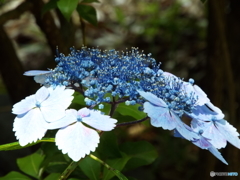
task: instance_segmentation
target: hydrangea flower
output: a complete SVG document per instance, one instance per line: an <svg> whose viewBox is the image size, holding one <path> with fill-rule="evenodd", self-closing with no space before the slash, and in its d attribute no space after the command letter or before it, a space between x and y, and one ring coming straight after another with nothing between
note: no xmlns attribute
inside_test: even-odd
<svg viewBox="0 0 240 180"><path fill-rule="evenodd" d="M99 142L100 137L97 131L84 125L86 124L95 129L103 131L108 131L112 130L115 126L116 120L111 118L106 115L102 115L101 111L96 110L92 110L85 108L83 108L78 111L72 109L66 110L66 116L63 118L53 123L49 124L48 129L54 129L61 128L56 134L55 140L58 147L65 154L67 153L72 160L78 161L86 155L95 150Z"/></svg>
<svg viewBox="0 0 240 180"><path fill-rule="evenodd" d="M17 115L14 121L13 127L13 131L15 131L15 134L21 146L25 145L32 142L36 142L37 140L42 138L45 134L47 130L47 126L48 124L64 117L66 108L69 106L73 98L72 93L73 95L74 90L67 89L63 86L58 86L54 89L51 87L47 88L43 86L37 91L35 95L28 96L23 100L17 103L13 106L12 113Z"/></svg>
<svg viewBox="0 0 240 180"><path fill-rule="evenodd" d="M196 134L192 132L190 128L185 128L188 126L187 125L183 123L179 117L163 100L152 94L148 92L138 91L141 96L145 98L145 99L149 101L144 103L144 112L146 112L150 118L151 124L156 127L161 127L164 129L171 130L176 129L185 139L192 140L193 138L197 138Z"/></svg>
<svg viewBox="0 0 240 180"><path fill-rule="evenodd" d="M29 70L31 71L27 71L22 75L29 76L34 76L35 83L36 82L42 84L44 84L47 77L51 72L52 71L40 70Z"/></svg>
<svg viewBox="0 0 240 180"><path fill-rule="evenodd" d="M218 149L226 147L227 141L236 147L240 149L240 139L238 138L239 134L236 129L225 120L223 119L212 119L209 121L203 121L195 119L193 119L191 123L192 128L197 131L201 129L203 131L202 135L207 138L210 139L211 139L211 144L212 144Z"/></svg>
<svg viewBox="0 0 240 180"><path fill-rule="evenodd" d="M211 152L214 156L227 165L228 165L228 164L224 158L223 158L221 154L211 142L211 139L209 139L205 137L202 135L203 131L204 130L198 130L200 131L195 131L195 132L198 136L198 138L194 138L191 142L200 148L203 149L209 150L209 152ZM184 138L176 129L174 132L174 136L177 137L183 138L184 140Z"/></svg>
<svg viewBox="0 0 240 180"><path fill-rule="evenodd" d="M99 49L84 47L80 50L71 49L71 53L67 56L59 54L55 59L58 64L55 69L47 71L28 71L23 75L34 76L35 81L48 87L48 96L44 89L36 93L37 98L29 97L22 101L23 107L19 105L15 105L13 112L18 115L15 120L14 125L14 130L18 139L23 144L30 142L35 141L43 136L47 129L60 129L56 135L56 144L63 153L67 153L72 159L76 161L95 150L99 141L99 136L96 131L88 127L84 126L84 123L98 130L107 131L112 129L115 125L116 121L108 116L102 115L101 111L89 110L98 105L99 110L104 109L105 102L115 107L120 103L124 103L128 106L138 104L143 104L142 110L150 117L150 121L153 126L169 130L174 130L176 136L181 137L190 141L201 148L208 150L225 164L228 164L217 150L226 146L227 141L240 149L240 145L239 134L234 127L229 124L224 118L223 112L217 107L213 105L203 90L198 86L194 84L194 80L190 78L188 82L170 73L162 71L159 64L150 55L139 52L137 48L133 48L129 51L125 52L121 52L113 50L103 51ZM84 108L78 111L72 109L65 111L69 104L71 93L65 96L62 95L59 86L64 86L77 91L83 95L85 103L90 109ZM184 115L188 116L191 120L191 127L184 123L181 119ZM66 101L67 102L63 108L60 104ZM34 135L33 128L39 130ZM26 130L25 126L30 127L32 130ZM33 137L27 136L33 133ZM33 116L39 116L34 119Z"/></svg>

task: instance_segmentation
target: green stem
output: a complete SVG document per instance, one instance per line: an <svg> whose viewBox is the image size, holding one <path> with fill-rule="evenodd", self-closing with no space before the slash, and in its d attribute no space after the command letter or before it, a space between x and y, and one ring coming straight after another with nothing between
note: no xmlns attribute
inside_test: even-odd
<svg viewBox="0 0 240 180"><path fill-rule="evenodd" d="M103 165L108 169L111 170L115 170L115 169L111 167L103 161L95 156L91 154L88 156L92 158L92 159L97 161Z"/></svg>
<svg viewBox="0 0 240 180"><path fill-rule="evenodd" d="M59 179L57 180L66 180L68 177L75 169L78 165L80 161L80 159L78 162L72 161L71 163L64 171L61 175Z"/></svg>
<svg viewBox="0 0 240 180"><path fill-rule="evenodd" d="M142 122L148 119L149 117L148 116L144 118L139 120L129 122L119 123L116 125L117 127L120 126L130 125Z"/></svg>
<svg viewBox="0 0 240 180"><path fill-rule="evenodd" d="M111 104L111 109L109 115L111 117L112 117L117 107L118 103L116 103L115 98L114 96L113 98L113 102Z"/></svg>

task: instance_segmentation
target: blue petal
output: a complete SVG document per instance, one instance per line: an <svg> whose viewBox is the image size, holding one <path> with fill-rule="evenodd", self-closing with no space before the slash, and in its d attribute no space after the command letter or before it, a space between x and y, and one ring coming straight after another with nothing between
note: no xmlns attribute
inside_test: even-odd
<svg viewBox="0 0 240 180"><path fill-rule="evenodd" d="M214 123L219 132L220 132L227 141L236 147L240 149L240 139L238 138L239 134L236 129L225 120L221 121L215 120L217 121L213 121L216 123ZM226 124L221 124L224 122Z"/></svg>
<svg viewBox="0 0 240 180"><path fill-rule="evenodd" d="M223 158L221 154L216 148L212 147L208 149L212 154L220 160L227 165L228 165L228 164L224 158Z"/></svg>
<svg viewBox="0 0 240 180"><path fill-rule="evenodd" d="M199 139L197 139L191 142L194 144L203 149L207 149L208 150L217 158L227 165L228 165L228 164L225 159L224 159L219 151L214 147L212 145L209 141L210 140L206 138L200 135L199 134Z"/></svg>
<svg viewBox="0 0 240 180"><path fill-rule="evenodd" d="M215 126L213 122L211 121L207 122L203 121L199 121L195 119L194 118L191 122L191 125L195 132L200 132L198 131L203 130L202 136L206 137L206 138L210 139L210 143L216 148L218 149L226 147L227 143L226 139L219 131Z"/></svg>
<svg viewBox="0 0 240 180"><path fill-rule="evenodd" d="M196 119L206 121L211 121L213 119L221 119L225 116L224 115L223 113L218 113L214 111L212 111L205 105L201 105L203 106L195 106L193 110L192 109L192 113L185 112L188 116L194 119Z"/></svg>
<svg viewBox="0 0 240 180"><path fill-rule="evenodd" d="M70 158L75 161L78 161L86 155L90 153L90 151L95 151L96 148L99 142L100 137L99 137L98 133L94 130L84 126L82 123L78 122L65 128L59 130L56 134L56 144L61 151L62 149L63 154L67 153Z"/></svg>
<svg viewBox="0 0 240 180"><path fill-rule="evenodd" d="M144 105L144 112L146 112L150 118L151 122L151 126L152 125L156 127L162 127L163 129L172 130L177 126L176 121L179 117L173 114L173 116L170 115L169 110L168 108L158 107L160 106L155 106L148 102L145 102Z"/></svg>
<svg viewBox="0 0 240 180"><path fill-rule="evenodd" d="M192 130L189 126L183 123L180 119L181 118L177 119L176 120L176 129L181 136L188 140L193 140L195 137L195 139L198 138L198 137L197 133Z"/></svg>
<svg viewBox="0 0 240 180"><path fill-rule="evenodd" d="M195 96L198 97L197 103L199 104L197 105L201 105L200 106L210 102L210 101L206 94L199 86L195 85L192 87L194 88Z"/></svg>
<svg viewBox="0 0 240 180"><path fill-rule="evenodd" d="M28 144L29 143L36 142L37 140L42 138L45 134L47 130L45 127L46 125L46 123L39 109L37 108L30 111L20 118L17 116L14 121L13 127L13 131L15 131L15 134L21 146L24 146Z"/></svg>
<svg viewBox="0 0 240 180"><path fill-rule="evenodd" d="M207 149L213 146L212 145L209 141L210 140L206 138L200 135L199 135L198 139L191 140L193 141L191 142L202 149Z"/></svg>
<svg viewBox="0 0 240 180"><path fill-rule="evenodd" d="M153 94L148 92L140 91L138 91L140 95L150 102L151 103L157 106L164 107L168 107L166 103L164 101Z"/></svg>

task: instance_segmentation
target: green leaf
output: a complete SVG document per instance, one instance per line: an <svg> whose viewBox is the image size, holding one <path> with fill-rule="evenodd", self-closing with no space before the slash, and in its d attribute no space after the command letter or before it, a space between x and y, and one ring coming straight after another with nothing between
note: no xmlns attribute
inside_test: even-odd
<svg viewBox="0 0 240 180"><path fill-rule="evenodd" d="M138 142L129 142L125 143L120 146L120 150L130 156L131 158L126 165L125 170L133 169L138 167L141 166L151 164L158 156L157 152L154 147L154 146L149 143L145 141L140 141Z"/></svg>
<svg viewBox="0 0 240 180"><path fill-rule="evenodd" d="M95 26L97 25L97 14L95 8L94 8L91 6L80 4L79 6L78 4L77 11L79 13L80 17L81 17L90 23Z"/></svg>
<svg viewBox="0 0 240 180"><path fill-rule="evenodd" d="M27 177L27 176L20 173L19 172L11 171L11 172L4 176L5 177L0 177L0 180L31 180L31 178Z"/></svg>
<svg viewBox="0 0 240 180"><path fill-rule="evenodd" d="M117 142L117 138L114 132L112 131L108 131L110 132L104 132L101 136L100 142L101 140L101 142L98 147L96 151L100 154L101 158L105 159L108 158L117 158L122 157L122 155L119 149Z"/></svg>
<svg viewBox="0 0 240 180"><path fill-rule="evenodd" d="M94 160L88 156L87 156L83 159L82 159L79 165L79 166L84 173L89 179L94 180L99 180L100 175L101 167L100 163L95 160Z"/></svg>
<svg viewBox="0 0 240 180"><path fill-rule="evenodd" d="M57 1L59 0L51 0L45 4L44 5L41 11L41 15L45 15L44 14L52 9L58 8L57 7Z"/></svg>
<svg viewBox="0 0 240 180"><path fill-rule="evenodd" d="M36 152L36 153L30 155L22 158L17 159L17 163L19 168L20 168L20 170L27 174L36 178L39 178L39 174L40 166L44 158L44 156L39 154L39 153Z"/></svg>
<svg viewBox="0 0 240 180"><path fill-rule="evenodd" d="M57 2L57 6L65 18L69 21L70 17L71 17L72 13L76 8L78 4L78 1L80 0L60 0Z"/></svg>
<svg viewBox="0 0 240 180"><path fill-rule="evenodd" d="M55 142L55 138L44 138L42 139L37 141L37 142L29 144L25 146L22 146L18 143L20 142L15 142L2 145L0 145L0 151L6 151L20 149L25 148L31 146L32 146L41 142Z"/></svg>
<svg viewBox="0 0 240 180"><path fill-rule="evenodd" d="M112 178L115 174L120 180L128 180L120 171L113 168L103 161L95 156L91 154L88 156L95 160L99 162L103 165L104 165L105 168L110 171L113 175ZM127 161L128 159L128 157L124 157L126 158L121 158L122 160ZM115 162L114 161L113 159L112 163L113 161L116 165L116 162L117 161L119 162L118 158ZM121 163L117 163L119 166ZM122 164L124 164L123 162ZM120 165L119 167L121 167ZM107 176L106 178L108 178Z"/></svg>
<svg viewBox="0 0 240 180"><path fill-rule="evenodd" d="M139 120L147 116L146 115L144 112L138 110L138 107L141 105L130 105L128 106L124 104L126 103L123 103L119 104L119 105L116 110L116 112L120 113L121 115L128 116L126 115L134 117L137 120Z"/></svg>
<svg viewBox="0 0 240 180"><path fill-rule="evenodd" d="M73 98L72 103L81 104L79 105L86 106L86 104L84 100L84 96L81 94L77 92L75 92L74 95L74 100Z"/></svg>
<svg viewBox="0 0 240 180"><path fill-rule="evenodd" d="M59 173L52 173L48 175L44 180L55 180L60 179L58 178L62 175Z"/></svg>
<svg viewBox="0 0 240 180"><path fill-rule="evenodd" d="M117 176L121 175L120 171L122 170L130 158L131 157L125 156L125 157L113 159L110 159L106 160L106 163L110 166L112 167L110 168L105 167L103 173L103 180L108 180L115 176L115 175Z"/></svg>

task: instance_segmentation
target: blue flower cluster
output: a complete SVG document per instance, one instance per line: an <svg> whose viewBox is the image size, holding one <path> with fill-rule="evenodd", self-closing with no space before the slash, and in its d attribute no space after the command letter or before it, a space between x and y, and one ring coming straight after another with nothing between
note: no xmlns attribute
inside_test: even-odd
<svg viewBox="0 0 240 180"><path fill-rule="evenodd" d="M157 64L150 54L146 55L135 48L123 53L115 50L103 51L97 49L84 47L80 50L71 49L71 53L67 56L60 54L56 57L57 67L49 71L30 71L25 73L25 75L34 75L36 81L48 87L56 88L60 86L65 86L81 93L85 96L86 105L91 108L97 105L99 109L104 109L103 103L117 104L124 101L126 105L134 105L137 103L143 105L143 110L148 116L152 125L156 127L161 127L168 130L174 130L174 135L188 140L203 149L207 149L214 155L223 162L227 164L225 160L217 150L226 146L227 141L240 149L239 132L224 119L224 115L221 110L212 104L207 96L199 86L193 84L195 80L191 79L187 82L171 74L160 69L160 64ZM191 122L190 127L181 120L183 115L187 116L191 118ZM67 110L66 117L70 121L72 116L77 112ZM107 130L113 128L112 124ZM84 118L85 109L83 115Z"/></svg>
<svg viewBox="0 0 240 180"><path fill-rule="evenodd" d="M151 56L151 54L146 55L138 51L138 49L134 48L127 52L121 52L113 50L105 51L83 47L81 50L76 50L72 47L70 55L66 56L61 54L55 59L58 64L57 67L49 72L42 84L52 86L57 86L61 85L70 87L81 90L87 98L85 103L89 106L93 106L103 102L110 102L111 96L120 101L122 100L126 100L128 105L132 105L144 102L139 97L138 89L146 92L151 92L164 100L168 104L169 108L177 111L180 116L186 111L190 113L196 103L196 99L192 96L187 95L181 88L183 83L183 81L176 77L166 77L166 74L160 68L160 64L157 64L155 60Z"/></svg>

